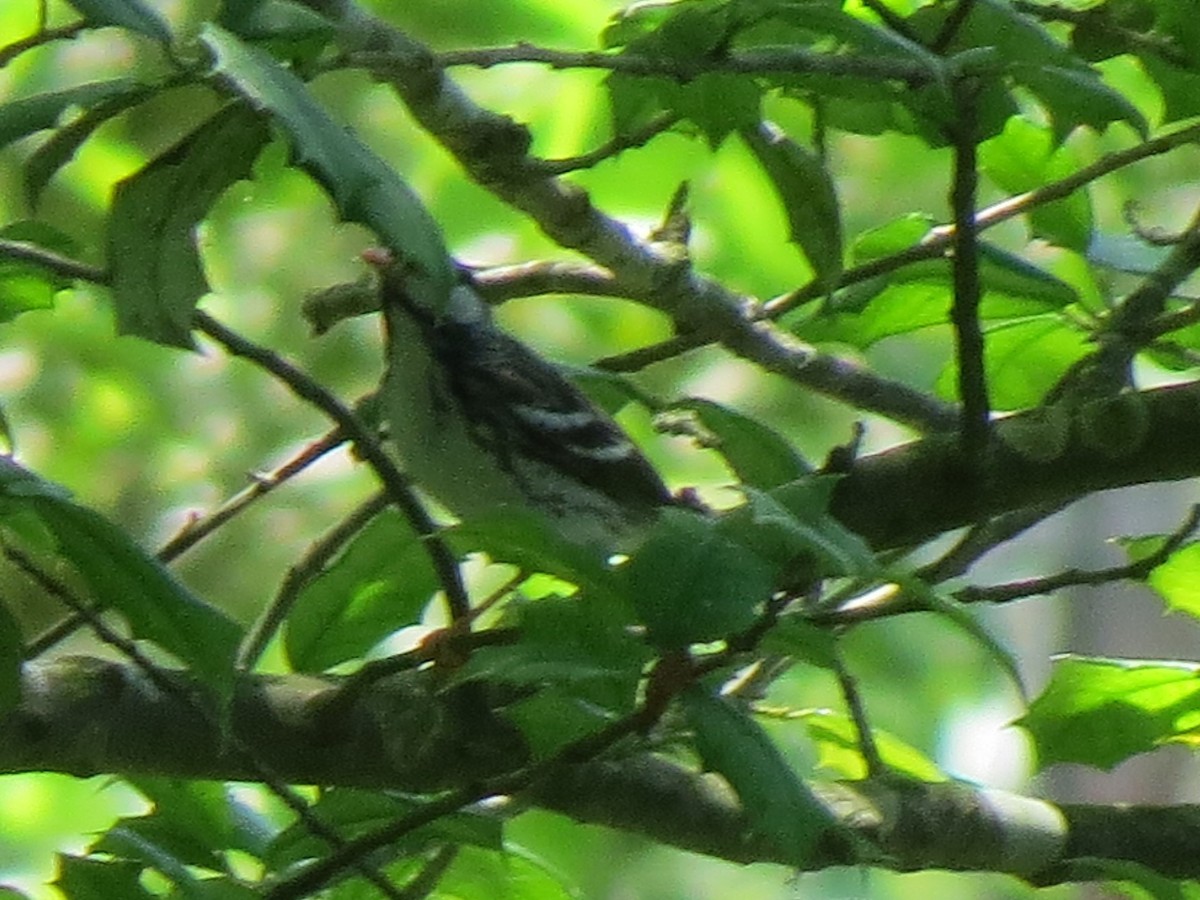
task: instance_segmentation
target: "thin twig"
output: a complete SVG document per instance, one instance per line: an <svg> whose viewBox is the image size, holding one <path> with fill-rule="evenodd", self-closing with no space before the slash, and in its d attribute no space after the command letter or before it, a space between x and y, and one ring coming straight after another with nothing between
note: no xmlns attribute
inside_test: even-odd
<svg viewBox="0 0 1200 900"><path fill-rule="evenodd" d="M484 68L513 63L538 63L557 69L580 68L599 68L633 75L667 77L684 83L704 74L716 72L737 74L798 73L849 76L901 82L911 86L927 85L934 77L927 66L894 57L816 53L798 48L760 48L728 53L701 59L689 59L621 53L559 50L518 43L513 46L458 50L432 54L432 63L438 67L471 66ZM352 62L385 73L396 64L394 57L385 53L364 52L351 55Z"/></svg>
<svg viewBox="0 0 1200 900"><path fill-rule="evenodd" d="M77 596L63 583L43 570L20 550L6 544L2 547L3 555L49 595L57 599L76 615L82 617L99 640L112 647L128 659L165 695L175 698L186 708L195 712L214 733L221 733L256 772L261 782L293 812L311 834L323 840L336 852L346 844L342 837L317 817L304 798L299 795L268 765L256 757L244 741L221 725L216 716L200 698L158 666L131 640L111 629L92 606ZM392 900L400 900L400 893L385 876L375 870L359 856L350 861L356 871Z"/></svg>
<svg viewBox="0 0 1200 900"><path fill-rule="evenodd" d="M865 763L868 777L877 777L886 773L886 767L882 759L867 716L865 706L856 681L845 666L840 655L834 647L833 654L834 671L849 714L857 733L859 748Z"/></svg>
<svg viewBox="0 0 1200 900"><path fill-rule="evenodd" d="M1065 503L1056 503L1012 511L971 527L963 537L945 554L933 562L917 570L916 575L924 583L935 584L962 575L981 557L999 545L1010 540L1064 508Z"/></svg>
<svg viewBox="0 0 1200 900"><path fill-rule="evenodd" d="M1068 569L1054 575L988 586L969 586L955 593L955 598L964 603L1005 603L1031 596L1051 593L1069 587L1104 584L1125 580L1144 580L1152 570L1166 561L1200 526L1200 505L1195 505L1181 525L1165 539L1161 547L1147 556L1126 565L1097 570Z"/></svg>
<svg viewBox="0 0 1200 900"><path fill-rule="evenodd" d="M375 434L363 424L359 417L328 390L276 354L253 343L200 310L195 315L196 328L220 343L232 354L246 359L268 372L285 384L300 398L319 409L332 419L354 444L357 453L373 470L382 483L389 497L398 507L421 538L444 590L452 620L467 619L470 614L470 603L455 557L439 534L438 527L415 493L408 478L400 471L385 452Z"/></svg>
<svg viewBox="0 0 1200 900"><path fill-rule="evenodd" d="M1027 192L1007 198L981 210L975 216L976 231L982 231L1048 203L1063 199L1091 182L1142 160L1169 152L1182 146L1200 141L1200 124L1194 124L1127 149L1109 154L1065 177ZM952 243L956 231L953 223L932 228L917 244L895 253L845 270L837 282L840 289L896 270L910 264L943 256ZM827 294L827 287L811 283L765 303L762 312L769 318L776 318L807 302L821 298Z"/></svg>
<svg viewBox="0 0 1200 900"><path fill-rule="evenodd" d="M0 49L0 68L5 66L22 53L53 41L64 39L72 39L91 26L86 22L82 21L54 28L39 28L34 34L6 45ZM45 4L39 4L43 9Z"/></svg>
<svg viewBox="0 0 1200 900"><path fill-rule="evenodd" d="M345 439L340 429L334 428L308 444L290 458L270 472L253 475L250 484L225 502L210 514L187 522L181 530L157 551L156 558L165 563L171 562L235 517L251 505L306 469L332 450L344 443Z"/></svg>
<svg viewBox="0 0 1200 900"><path fill-rule="evenodd" d="M311 547L300 560L289 568L273 601L264 609L255 623L245 636L239 649L236 664L239 669L251 669L258 661L267 644L277 631L290 611L303 588L322 572L330 560L379 513L390 505L392 499L386 492L379 492L362 503Z"/></svg>
<svg viewBox="0 0 1200 900"><path fill-rule="evenodd" d="M629 134L617 134L608 141L591 151L577 156L553 160L549 159L531 161L530 166L541 174L550 175L557 175L592 167L627 150L643 146L658 135L668 130L679 120L679 116L672 112L664 112L655 116L641 128Z"/></svg>
<svg viewBox="0 0 1200 900"><path fill-rule="evenodd" d="M990 428L990 408L984 358L984 341L979 318L981 291L979 272L978 243L974 212L978 179L976 122L979 85L973 78L957 86L956 121L954 129L954 171L951 198L955 227L954 250L952 272L954 293L950 317L955 331L959 396L962 403L960 437L964 457L970 470L977 470L982 463ZM960 8L969 1L960 0Z"/></svg>

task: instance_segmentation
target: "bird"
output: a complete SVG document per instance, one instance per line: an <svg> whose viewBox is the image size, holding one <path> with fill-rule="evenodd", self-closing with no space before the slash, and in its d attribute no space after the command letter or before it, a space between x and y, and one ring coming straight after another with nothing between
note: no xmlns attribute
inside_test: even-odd
<svg viewBox="0 0 1200 900"><path fill-rule="evenodd" d="M377 270L388 357L380 401L391 439L410 478L464 522L531 511L567 541L613 553L632 547L661 508L676 502L659 474L620 427L552 364L498 326L467 270L460 268L442 308L434 311L414 297L408 272L385 250L362 254Z"/></svg>

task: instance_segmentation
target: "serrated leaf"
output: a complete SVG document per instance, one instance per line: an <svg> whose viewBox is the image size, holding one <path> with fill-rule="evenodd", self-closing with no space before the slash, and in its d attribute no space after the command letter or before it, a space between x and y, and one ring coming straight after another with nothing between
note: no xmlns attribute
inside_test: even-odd
<svg viewBox="0 0 1200 900"><path fill-rule="evenodd" d="M822 160L767 123L761 123L757 129L743 128L739 133L755 155L778 195L789 224L789 238L800 247L813 270L816 282L825 290L832 290L841 276L843 261L841 215L833 182Z"/></svg>
<svg viewBox="0 0 1200 900"><path fill-rule="evenodd" d="M72 900L111 900L118 897L124 900L154 900L158 896L148 892L140 882L143 867L138 863L126 860L102 860L63 854L59 854L57 875L53 883L64 895Z"/></svg>
<svg viewBox="0 0 1200 900"><path fill-rule="evenodd" d="M99 26L117 26L141 33L163 44L169 44L172 39L171 32L162 18L153 10L140 0L69 0L70 4L81 13L89 24Z"/></svg>
<svg viewBox="0 0 1200 900"><path fill-rule="evenodd" d="M71 286L73 282L49 267L36 262L11 258L0 258L0 322L7 322L30 310L52 308L57 292ZM64 235L53 228L36 222L26 221L13 223L0 229L0 238L29 244L35 247L68 254L75 245Z"/></svg>
<svg viewBox="0 0 1200 900"><path fill-rule="evenodd" d="M832 816L790 768L758 724L743 710L727 700L714 696L701 686L691 686L681 696L682 708L695 737L696 746L705 767L722 775L737 794L754 829L767 839L796 866L805 867L812 858L817 843L826 832L835 826Z"/></svg>
<svg viewBox="0 0 1200 900"><path fill-rule="evenodd" d="M665 509L642 545L618 572L626 593L648 631L648 640L658 648L677 649L691 644L729 637L749 628L772 589L776 571L772 565L720 531L713 521L681 509Z"/></svg>
<svg viewBox="0 0 1200 900"><path fill-rule="evenodd" d="M1200 543L1192 542L1179 548L1169 556L1167 560L1152 570L1146 580L1147 584L1164 599L1171 610L1183 612L1195 618L1200 618Z"/></svg>
<svg viewBox="0 0 1200 900"><path fill-rule="evenodd" d="M167 345L193 349L192 318L196 303L208 288L196 245L195 228L221 193L236 181L247 176L254 160L269 137L269 130L261 117L241 104L228 105L173 148L115 187L108 236L108 255L118 331Z"/></svg>
<svg viewBox="0 0 1200 900"><path fill-rule="evenodd" d="M424 545L398 512L387 509L372 520L321 574L301 590L284 626L285 649L290 666L300 672L319 672L344 661L360 658L379 641L403 627L417 623L440 584Z"/></svg>
<svg viewBox="0 0 1200 900"><path fill-rule="evenodd" d="M414 271L406 283L416 300L433 313L444 309L455 276L438 226L411 188L380 158L327 114L297 77L264 52L245 43L218 26L206 24L201 38L214 54L213 77L267 113L288 132L297 162L327 190L343 218L364 224L376 232L399 261Z"/></svg>
<svg viewBox="0 0 1200 900"><path fill-rule="evenodd" d="M1084 763L1108 770L1126 759L1172 741L1194 740L1200 703L1200 665L1191 662L1090 658L1068 655L1056 659L1050 682L1030 706L1027 714L1017 722L1033 736L1041 769L1058 762Z"/></svg>
<svg viewBox="0 0 1200 900"><path fill-rule="evenodd" d="M1112 122L1125 121L1144 139L1148 136L1148 125L1140 112L1125 96L1109 86L1090 70L1050 65L1015 65L1010 69L1015 79L1036 95L1045 107L1053 125L1056 143L1061 143L1074 128L1085 125L1100 133Z"/></svg>
<svg viewBox="0 0 1200 900"><path fill-rule="evenodd" d="M0 496L12 501L13 509L32 511L55 538L58 554L79 570L100 606L120 612L127 620L135 638L152 641L188 665L202 683L209 687L225 702L233 690L233 660L241 629L225 614L196 597L157 561L147 555L122 531L95 512L71 502L62 488L44 481L6 459L0 458Z"/></svg>
<svg viewBox="0 0 1200 900"><path fill-rule="evenodd" d="M671 405L675 409L686 409L694 413L707 431L711 432L718 440L713 448L722 456L741 481L750 486L766 490L801 477L812 470L797 449L781 435L763 423L731 408L701 398L689 398Z"/></svg>

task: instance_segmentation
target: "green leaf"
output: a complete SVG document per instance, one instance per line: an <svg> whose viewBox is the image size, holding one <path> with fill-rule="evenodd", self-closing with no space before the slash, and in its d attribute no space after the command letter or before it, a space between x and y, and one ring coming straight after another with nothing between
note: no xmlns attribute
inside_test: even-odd
<svg viewBox="0 0 1200 900"><path fill-rule="evenodd" d="M1040 127L1019 116L1014 116L1008 122L1003 132L983 143L979 149L981 166L991 180L1010 194L1020 194L1064 177L1079 169L1079 164L1071 147L1056 147L1049 129ZM1033 236L1079 252L1086 252L1092 238L1093 220L1090 198L1085 187L1065 198L1049 203L1034 205L1027 214Z"/></svg>
<svg viewBox="0 0 1200 900"><path fill-rule="evenodd" d="M380 792L346 788L324 790L319 801L309 807L313 815L348 841L389 824L423 806L423 801ZM461 811L439 818L428 825L409 833L389 849L393 855L415 852L431 843L454 842L494 850L502 847L502 822L488 813ZM306 823L297 822L279 833L263 860L273 869L280 869L304 860L327 855L329 848L324 838L314 835Z"/></svg>
<svg viewBox="0 0 1200 900"><path fill-rule="evenodd" d="M917 245L928 233L936 221L930 216L916 212L903 215L884 224L864 231L855 237L851 247L851 257L855 263L862 263L892 255Z"/></svg>
<svg viewBox="0 0 1200 900"><path fill-rule="evenodd" d="M701 686L691 686L681 696L682 708L695 736L696 746L705 767L720 774L736 792L754 829L771 842L795 865L805 867L812 858L818 840L835 825L832 816L790 768L754 719L730 701L714 696Z"/></svg>
<svg viewBox="0 0 1200 900"><path fill-rule="evenodd" d="M459 524L446 531L446 538L460 558L474 552L482 552L495 562L512 564L527 573L543 572L575 585L602 602L626 603L614 580L612 572L592 549L570 541L534 510L509 509L495 515L479 517Z"/></svg>
<svg viewBox="0 0 1200 900"><path fill-rule="evenodd" d="M23 177L26 198L31 207L36 206L44 190L55 174L73 158L80 147L98 128L117 115L159 92L159 88L153 86L134 84L128 90L100 99L72 121L56 129L33 153L24 166Z"/></svg>
<svg viewBox="0 0 1200 900"><path fill-rule="evenodd" d="M321 574L301 590L285 624L285 649L290 665L299 672L319 672L344 661L360 658L384 638L403 627L417 623L440 583L422 541L417 537L402 515L394 510L385 510L373 519Z"/></svg>
<svg viewBox="0 0 1200 900"><path fill-rule="evenodd" d="M0 147L4 147L16 140L41 130L55 128L64 112L74 107L90 107L102 100L145 90L133 78L119 78L107 81L89 83L57 91L38 94L11 101L0 106Z"/></svg>
<svg viewBox="0 0 1200 900"><path fill-rule="evenodd" d="M809 710L798 716L819 753L818 765L835 773L837 777L858 780L868 776L866 763L861 752L857 728L848 716L824 710ZM872 727L872 737L882 760L890 772L926 782L942 782L948 780L946 774L924 753L894 735Z"/></svg>
<svg viewBox="0 0 1200 900"><path fill-rule="evenodd" d="M995 410L1021 410L1037 406L1071 366L1093 349L1086 333L1072 326L1059 315L1045 315L1011 322L987 328L985 357L992 405ZM948 369L938 381L939 392L948 397L954 394L952 371Z"/></svg>
<svg viewBox="0 0 1200 900"><path fill-rule="evenodd" d="M662 649L678 649L691 644L729 637L749 628L773 589L774 567L720 531L714 521L683 509L666 509L646 539L618 574L641 620L647 626L649 642Z"/></svg>
<svg viewBox="0 0 1200 900"><path fill-rule="evenodd" d="M1164 598L1169 609L1186 613L1194 618L1200 617L1200 543L1193 542L1184 545L1171 554L1166 561L1153 569L1146 580L1148 585Z"/></svg>
<svg viewBox="0 0 1200 900"><path fill-rule="evenodd" d="M314 59L335 35L336 29L330 20L308 8L286 0L242 0L224 3L216 20L219 25L248 41L263 44L279 57L291 59Z"/></svg>
<svg viewBox="0 0 1200 900"><path fill-rule="evenodd" d="M119 333L136 335L162 344L192 349L192 318L196 303L208 289L196 245L195 228L221 193L236 181L247 176L254 160L270 135L262 118L241 104L231 104L203 124L173 148L116 186L108 234L108 257Z"/></svg>
<svg viewBox="0 0 1200 900"><path fill-rule="evenodd" d="M472 680L537 687L537 693L507 706L503 714L520 728L535 756L546 757L575 737L580 737L632 711L643 669L651 658L650 649L631 633L630 622L616 606L587 597L550 596L518 605L517 627L521 639L514 645L477 648L451 678L451 684Z"/></svg>
<svg viewBox="0 0 1200 900"><path fill-rule="evenodd" d="M578 900L582 895L562 880L563 876L538 858L506 841L503 852L488 851L473 847L462 847L450 868L440 880L434 896L440 900L526 900Z"/></svg>
<svg viewBox="0 0 1200 900"><path fill-rule="evenodd" d="M22 510L35 514L57 541L57 552L80 572L101 607L117 610L127 619L135 638L152 641L191 667L200 682L212 688L220 699L229 700L233 689L233 661L241 629L221 612L193 595L162 565L147 555L123 532L95 512L70 502L63 488L44 481L5 458L0 458L0 496L8 502L0 512L6 517Z"/></svg>
<svg viewBox="0 0 1200 900"><path fill-rule="evenodd" d="M154 900L158 896L150 893L139 883L143 867L138 863L126 860L100 860L64 854L59 854L57 876L53 883L69 900L112 900L117 897L126 900Z"/></svg>
<svg viewBox="0 0 1200 900"><path fill-rule="evenodd" d="M724 459L740 480L747 485L766 490L801 477L812 470L796 448L780 434L765 424L733 409L705 399L689 398L673 404L670 409L690 410L715 440L712 446Z"/></svg>
<svg viewBox="0 0 1200 900"><path fill-rule="evenodd" d="M1090 658L1068 655L1057 658L1050 682L1019 723L1033 736L1041 768L1060 762L1077 762L1109 769L1126 759L1169 742L1196 743L1200 708L1200 665L1189 662Z"/></svg>
<svg viewBox="0 0 1200 900"><path fill-rule="evenodd" d="M840 277L843 263L841 215L834 185L822 160L816 155L793 141L772 126L761 122L757 129L744 128L739 133L754 153L778 194L789 224L790 239L800 247L813 270L815 280L825 290L832 290Z"/></svg>
<svg viewBox="0 0 1200 900"><path fill-rule="evenodd" d="M827 476L809 476L780 486L769 492L746 489L749 528L735 517L727 517L727 528L737 528L738 539L781 564L793 563L797 557L806 556L819 563L822 573L830 575L870 576L879 570L869 546L857 535L847 529L828 512L829 498L838 478Z"/></svg>
<svg viewBox="0 0 1200 900"><path fill-rule="evenodd" d="M768 631L759 645L761 650L794 658L806 664L813 665L829 670L837 667L836 636L832 630L819 627L799 617L790 616L784 618Z"/></svg>
<svg viewBox="0 0 1200 900"><path fill-rule="evenodd" d="M72 285L72 281L55 271L36 262L0 256L0 323L7 322L28 311L53 307L56 294ZM0 239L27 243L52 252L68 252L75 247L72 241L56 229L38 222L27 221L13 223L0 229Z"/></svg>
<svg viewBox="0 0 1200 900"><path fill-rule="evenodd" d="M118 827L160 847L186 864L220 870L223 866L223 856L226 851L238 850L257 857L264 853L277 829L266 817L236 797L225 783L191 781L143 776L126 780L154 805L151 813L119 820ZM118 852L102 837L92 848L92 852Z"/></svg>
<svg viewBox="0 0 1200 900"><path fill-rule="evenodd" d="M1127 121L1143 139L1148 137L1148 125L1139 110L1123 95L1103 82L1098 75L1090 70L1049 65L1017 65L1010 70L1017 81L1029 88L1043 103L1052 122L1056 143L1061 143L1074 128L1085 125L1100 133L1110 124L1117 121Z"/></svg>
<svg viewBox="0 0 1200 900"><path fill-rule="evenodd" d="M415 299L433 313L444 309L455 276L437 224L409 186L387 164L331 117L312 97L303 83L266 53L245 44L220 27L208 23L202 30L202 39L214 55L213 77L271 116L289 134L297 163L312 175L330 195L343 218L361 223L373 229L397 258L414 271L407 283Z"/></svg>
<svg viewBox="0 0 1200 900"><path fill-rule="evenodd" d="M89 24L97 26L117 26L141 33L163 44L169 44L173 37L165 22L159 15L140 0L69 0L70 4L81 13Z"/></svg>

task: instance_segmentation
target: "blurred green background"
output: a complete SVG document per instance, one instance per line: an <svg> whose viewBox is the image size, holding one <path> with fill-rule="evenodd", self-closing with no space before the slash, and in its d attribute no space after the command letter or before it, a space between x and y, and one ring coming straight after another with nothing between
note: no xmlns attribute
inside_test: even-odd
<svg viewBox="0 0 1200 900"><path fill-rule="evenodd" d="M206 344L194 355L115 336L104 292L83 288L61 294L53 310L29 313L0 329L0 407L10 423L17 457L154 548L328 427L275 383ZM381 347L374 317L346 323L314 340L298 312L305 293L357 277L369 233L337 222L326 199L275 144L256 164L254 179L231 189L199 233L212 290L203 308L288 357L350 400L370 391L380 377ZM1006 724L1020 713L1019 700L977 645L930 615L863 626L847 637L845 651L876 724L923 749L954 774L1001 787L1028 789L1031 769L1022 735ZM573 177L603 208L643 234L656 224L680 181L690 182L696 265L732 287L766 300L806 282L808 266L790 244L776 197L736 139L712 151L701 140L671 134ZM642 840L533 811L514 821L508 836L594 898L1016 898L1032 893L1013 879L933 873L904 876L855 869L797 876L778 866L740 867L655 847ZM391 93L357 72L318 77L313 89L329 109L397 167L430 207L459 259L479 266L564 257L530 222L463 177L454 161L414 125ZM195 590L248 623L265 604L287 568L307 545L371 490L372 479L343 454L331 457L183 557L176 569ZM34 210L25 203L21 169L42 138L25 139L0 150L0 208L5 222L37 217L71 236L76 258L104 264L104 213L114 186L213 110L212 96L190 88L105 124L58 174ZM1048 654L1066 649L1144 655L1195 652L1196 632L1161 620L1160 607L1147 596L1115 588L989 612L985 617L1024 661L1031 690L1045 678ZM115 817L139 809L138 795L112 780L28 775L0 777L0 881L49 898L54 848L77 849ZM849 437L856 413L708 349L655 367L637 376L642 388L665 399L694 393L730 404L774 425L815 461ZM365 4L439 50L529 41L569 49L591 49L617 3L588 0L396 3ZM521 65L454 73L476 102L531 125L538 155L561 158L589 150L610 136L601 74ZM948 156L909 137L833 137L830 158L850 236L914 209L945 221ZM1058 517L984 568L997 580L1110 560L1099 546L1108 534L1170 529L1191 496L1161 487L1100 498ZM499 313L506 327L556 360L582 363L668 336L666 320L634 304L605 299L547 297L510 302ZM0 70L0 103L59 87L162 67L152 48L113 28L21 55ZM1146 220L1170 223L1196 198L1194 150L1138 165L1094 190L1099 229L1119 230L1121 203L1138 198ZM1196 777L1169 751L1150 768L1135 760L1096 788L1087 772L1042 777L1037 788L1058 796L1196 798ZM716 460L685 440L654 434L645 411L629 410L621 417L674 487L698 484L718 501L727 475ZM934 329L878 344L862 361L921 388L932 388L950 357L948 333ZM790 673L772 699L798 708L840 707L839 694L829 676L801 668ZM0 585L32 635L62 614L0 575ZM34 32L39 3L9 0L0 5L0 46ZM1037 261L1083 289L1101 293L1114 287L1064 250ZM1158 103L1134 68L1116 60L1108 71L1153 120ZM1120 126L1104 136L1076 133L1067 145L1081 160L1133 140ZM770 722L771 732L804 772L814 765L799 725ZM213 4L154 3L185 34ZM868 419L869 450L905 439L896 425ZM809 125L795 104L767 110L801 137ZM1012 222L993 237L1025 251L1023 228ZM1088 889L1062 888L1040 892L1045 899L1095 895ZM81 635L58 650L101 652ZM52 24L73 19L63 4L50 3ZM1003 196L985 185L984 201Z"/></svg>

